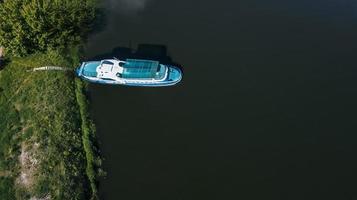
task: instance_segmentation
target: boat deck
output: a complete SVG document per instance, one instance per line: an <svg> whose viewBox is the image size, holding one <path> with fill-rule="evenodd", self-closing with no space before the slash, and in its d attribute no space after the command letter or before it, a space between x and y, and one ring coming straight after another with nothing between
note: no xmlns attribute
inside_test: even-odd
<svg viewBox="0 0 357 200"><path fill-rule="evenodd" d="M90 62L86 64L84 69L83 72L82 72L84 76L95 77L97 77L97 72L96 70L99 65L100 65L100 61L95 61L97 62Z"/></svg>

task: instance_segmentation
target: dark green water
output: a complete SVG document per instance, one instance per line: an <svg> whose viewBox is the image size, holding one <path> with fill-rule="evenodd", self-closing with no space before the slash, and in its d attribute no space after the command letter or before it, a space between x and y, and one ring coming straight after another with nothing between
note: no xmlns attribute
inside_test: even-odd
<svg viewBox="0 0 357 200"><path fill-rule="evenodd" d="M356 181L357 175L357 134L357 2L350 0L302 0L298 1L268 0L248 0L194 1L188 0L116 1L107 0L108 22L104 31L92 37L88 45L88 56L104 53L117 46L136 47L138 43L166 44L172 58L183 65L185 72L182 84L175 87L161 88L139 88L99 85L91 85L93 111L103 154L106 159L104 165L109 175L101 183L100 191L102 199L108 200L153 199L245 199L290 199L357 199Z"/></svg>

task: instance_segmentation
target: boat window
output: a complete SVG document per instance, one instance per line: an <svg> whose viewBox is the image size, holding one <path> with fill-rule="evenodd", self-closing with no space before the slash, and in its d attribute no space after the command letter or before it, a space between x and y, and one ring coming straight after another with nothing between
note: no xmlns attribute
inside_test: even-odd
<svg viewBox="0 0 357 200"><path fill-rule="evenodd" d="M109 61L103 61L103 64L113 65L115 64Z"/></svg>
<svg viewBox="0 0 357 200"><path fill-rule="evenodd" d="M121 73L117 73L116 76L120 78L122 78L122 74Z"/></svg>

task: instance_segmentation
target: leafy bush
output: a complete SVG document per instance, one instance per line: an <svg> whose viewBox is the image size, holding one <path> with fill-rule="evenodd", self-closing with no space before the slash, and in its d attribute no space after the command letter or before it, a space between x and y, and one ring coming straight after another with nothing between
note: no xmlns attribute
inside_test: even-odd
<svg viewBox="0 0 357 200"><path fill-rule="evenodd" d="M4 46L9 54L17 56L24 56L39 51L43 52L50 49L62 49L80 43L82 39L85 39L90 29L94 22L96 9L95 0L6 0L0 4L0 46Z"/></svg>

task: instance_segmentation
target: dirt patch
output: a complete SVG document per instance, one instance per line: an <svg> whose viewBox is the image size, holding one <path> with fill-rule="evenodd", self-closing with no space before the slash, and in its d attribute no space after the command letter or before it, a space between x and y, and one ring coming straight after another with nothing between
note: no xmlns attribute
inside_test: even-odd
<svg viewBox="0 0 357 200"><path fill-rule="evenodd" d="M20 174L18 178L17 177L17 182L18 184L26 189L31 189L34 184L35 180L34 182L35 177L34 176L37 170L39 162L37 158L36 157L36 153L38 149L39 145L38 143L34 143L33 145L26 144L24 141L21 145L21 153L19 157L20 169Z"/></svg>
<svg viewBox="0 0 357 200"><path fill-rule="evenodd" d="M52 199L50 195L46 195L46 196L40 198L36 197L33 197L28 200L51 200Z"/></svg>

